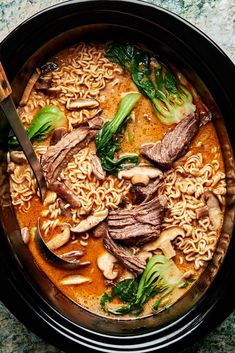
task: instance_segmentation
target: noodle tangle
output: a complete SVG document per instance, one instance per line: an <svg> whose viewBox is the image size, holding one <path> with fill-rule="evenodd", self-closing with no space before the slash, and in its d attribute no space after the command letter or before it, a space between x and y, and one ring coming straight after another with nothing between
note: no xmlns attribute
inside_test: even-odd
<svg viewBox="0 0 235 353"><path fill-rule="evenodd" d="M96 179L93 173L91 161L92 153L89 148L85 148L77 153L61 173L59 179L63 181L76 196L80 203L80 208L71 208L69 204L64 205L62 206L71 212L72 222L76 224L80 223L91 211L96 212L101 211L107 208L110 210L117 208L122 198L126 196L130 188L131 184L123 180L119 180L113 176L109 176L103 181ZM43 225L43 229L47 235L49 229L53 229L59 224L59 220L58 216L61 215L61 211L58 198L56 198L56 193L49 192L44 202L44 206L48 207L42 211L42 216L46 217L50 217L50 220L45 221Z"/></svg>
<svg viewBox="0 0 235 353"><path fill-rule="evenodd" d="M25 125L29 125L37 111L46 105L52 104L57 106L67 114L69 132L76 126L95 116L98 111L97 109L85 109L69 111L65 108L71 99L84 98L94 98L99 99L100 93L106 86L109 83L115 82L116 74L121 73L122 69L117 65L110 62L104 55L104 49L102 45L80 43L69 48L66 52L66 56L61 52L63 57L59 63L59 68L42 76L43 81L51 85L51 95L46 95L39 91L33 91L27 104L24 108L20 108L19 111L22 121Z"/></svg>
<svg viewBox="0 0 235 353"><path fill-rule="evenodd" d="M220 171L220 166L218 161L214 160L210 163L204 164L202 154L198 153L189 157L183 165L179 165L165 174L165 183L159 190L160 194L164 193L167 197L168 201L168 208L163 223L163 228L175 225L183 227L185 231L185 237L179 236L175 242L176 247L183 252L187 261L194 262L194 266L196 270L204 266L207 261L211 260L216 244L218 237L218 232L211 229L210 220L208 216L202 219L197 220L196 210L204 206L203 193L208 190L212 191L218 198L221 204L225 204L226 185L224 173Z"/></svg>

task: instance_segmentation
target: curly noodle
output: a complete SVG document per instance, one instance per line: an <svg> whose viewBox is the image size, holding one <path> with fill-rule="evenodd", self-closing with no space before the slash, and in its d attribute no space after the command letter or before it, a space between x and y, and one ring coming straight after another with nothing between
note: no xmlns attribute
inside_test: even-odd
<svg viewBox="0 0 235 353"><path fill-rule="evenodd" d="M160 194L164 193L168 199L168 209L163 222L163 227L168 227L172 225L182 226L185 231L185 237L180 236L176 239L175 244L178 249L182 250L187 261L193 261L196 270L205 265L205 262L212 258L218 236L216 231L212 230L209 217L199 220L197 219L196 210L204 206L203 194L206 190L210 190L217 195L222 205L224 206L226 190L225 174L219 170L220 166L218 160L213 160L211 163L203 164L202 153L197 154L189 157L184 165L180 165L169 171L165 175L165 184L159 190Z"/></svg>
<svg viewBox="0 0 235 353"><path fill-rule="evenodd" d="M92 212L97 212L106 209L113 209L117 208L121 200L129 191L131 184L123 180L119 180L113 176L109 176L103 181L96 179L93 173L91 161L92 154L89 148L85 148L74 155L72 161L68 163L65 169L60 173L60 180L66 183L76 196L80 203L80 207L71 209L69 204L64 206L71 211L71 214L73 223L78 224L92 209ZM50 222L46 221L44 223L43 229L47 234L50 229L54 228L55 221L58 221L58 216L61 214L61 211L56 194L50 191L45 200L43 205L48 207L43 210L41 215L45 217L50 218Z"/></svg>
<svg viewBox="0 0 235 353"><path fill-rule="evenodd" d="M99 99L100 93L106 86L107 83L117 84L116 74L122 72L122 69L117 65L110 62L104 55L104 49L102 45L80 43L71 47L66 51L67 55L60 63L59 68L42 76L43 80L49 83L54 90L56 96L47 96L40 92L33 91L28 102L26 107L20 109L20 115L22 120L25 125L29 124L38 109L50 104L57 105L63 110L67 112L69 132L74 128L72 127L78 125L91 118L97 113L97 109L90 110L84 109L77 111L66 111L66 106L71 99L82 98L86 98L90 97Z"/></svg>

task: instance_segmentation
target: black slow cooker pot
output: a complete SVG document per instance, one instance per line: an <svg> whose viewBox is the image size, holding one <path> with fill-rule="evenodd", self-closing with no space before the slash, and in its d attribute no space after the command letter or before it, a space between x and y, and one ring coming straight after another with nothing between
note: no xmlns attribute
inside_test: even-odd
<svg viewBox="0 0 235 353"><path fill-rule="evenodd" d="M173 352L186 347L220 323L235 307L234 294L232 285L235 279L235 233L233 236L235 188L233 151L235 147L235 89L235 70L233 64L213 42L187 22L167 11L140 1L104 0L69 1L52 7L32 17L14 30L2 43L0 49L0 59L12 84L16 105L19 100L27 81L35 68L43 63L62 48L80 40L105 40L118 38L139 41L171 61L187 76L197 89L213 113L214 121L223 151L228 184L227 205L223 230L214 256L201 277L189 292L168 309L157 315L130 320L102 318L78 306L63 295L38 268L21 238L16 218L10 201L8 179L6 168L7 139L9 128L3 115L0 113L0 190L1 196L0 212L1 226L0 249L0 275L1 287L0 298L5 304L23 323L40 336L68 352L77 350L83 352Z"/></svg>

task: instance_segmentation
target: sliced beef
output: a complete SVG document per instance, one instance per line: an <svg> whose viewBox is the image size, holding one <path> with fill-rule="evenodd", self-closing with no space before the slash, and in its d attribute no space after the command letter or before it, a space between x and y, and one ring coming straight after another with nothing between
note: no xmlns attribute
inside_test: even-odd
<svg viewBox="0 0 235 353"><path fill-rule="evenodd" d="M70 190L68 186L63 183L63 182L57 180L55 181L49 185L50 190L54 191L59 197L67 203L69 203L73 208L77 208L81 206L81 204L80 202L74 193Z"/></svg>
<svg viewBox="0 0 235 353"><path fill-rule="evenodd" d="M108 232L107 232L103 240L104 246L109 252L115 256L118 261L126 268L130 271L136 276L142 274L145 268L146 264L137 257L128 253L128 252L125 248L118 244L116 244L110 236Z"/></svg>
<svg viewBox="0 0 235 353"><path fill-rule="evenodd" d="M186 153L193 138L197 133L199 128L200 122L199 116L197 112L191 114L178 123L176 127L173 129L168 130L168 131L163 138L162 141L159 141L154 144L148 144L142 145L140 153L145 157L159 165L166 168L170 168L175 160L182 156Z"/></svg>
<svg viewBox="0 0 235 353"><path fill-rule="evenodd" d="M104 120L100 117L100 113L101 111L99 112L91 119L87 121L87 123L90 129L98 130L101 129L104 123Z"/></svg>
<svg viewBox="0 0 235 353"><path fill-rule="evenodd" d="M106 237L104 236L106 235L108 230L107 223L104 221L102 222L94 228L93 233L92 231L92 235L96 238Z"/></svg>
<svg viewBox="0 0 235 353"><path fill-rule="evenodd" d="M120 209L110 212L107 219L108 227L111 238L115 240L120 240L128 244L141 245L152 240L156 239L160 234L161 226L162 221L166 204L166 197L164 196L159 197L155 196L154 198L149 201L136 206L131 209Z"/></svg>
<svg viewBox="0 0 235 353"><path fill-rule="evenodd" d="M53 183L57 178L62 170L67 164L73 156L73 155L77 153L82 149L86 147L95 137L97 133L97 130L88 129L88 128L83 127L76 129L62 137L60 141L56 144L49 147L46 153L42 156L41 161L42 166L47 180L49 184Z"/></svg>
<svg viewBox="0 0 235 353"><path fill-rule="evenodd" d="M131 193L133 197L133 203L135 204L139 204L145 201L146 202L148 201L155 196L155 194L159 188L163 183L163 179L162 177L158 177L157 179L150 181L148 185L146 186L144 186L136 185L131 188Z"/></svg>

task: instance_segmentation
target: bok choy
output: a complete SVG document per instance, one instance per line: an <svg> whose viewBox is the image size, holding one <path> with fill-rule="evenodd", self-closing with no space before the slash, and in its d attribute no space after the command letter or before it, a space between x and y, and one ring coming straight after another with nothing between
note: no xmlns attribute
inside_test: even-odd
<svg viewBox="0 0 235 353"><path fill-rule="evenodd" d="M49 105L42 108L36 115L27 129L26 132L30 140L39 141L46 139L53 130L64 125L65 123L65 115L57 106L53 105ZM12 148L15 147L15 148L19 147L18 141L15 136L10 136L9 143Z"/></svg>
<svg viewBox="0 0 235 353"><path fill-rule="evenodd" d="M113 286L111 295L104 293L101 299L100 304L101 308L106 312L116 315L131 313L138 316L144 309L144 304L151 298L153 298L158 295L157 299L153 306L153 310L157 310L164 297L173 291L176 287L181 288L187 287L188 283L182 281L182 273L171 259L166 258L164 255L158 254L160 255L154 255L149 261L143 273L140 278L132 279L127 279L120 282L114 287ZM112 301L116 296L125 304L116 309L107 308L107 304L112 302Z"/></svg>
<svg viewBox="0 0 235 353"><path fill-rule="evenodd" d="M124 70L130 72L132 79L142 94L148 97L152 104L157 118L162 122L167 125L178 122L188 115L194 112L196 108L193 102L193 98L189 90L178 82L167 64L162 61L162 60L151 57L142 50L133 45L129 44L111 43L106 50L106 57L112 62L120 64Z"/></svg>
<svg viewBox="0 0 235 353"><path fill-rule="evenodd" d="M139 100L141 96L138 92L130 93L124 96L121 101L117 112L115 116L112 120L105 123L103 127L99 132L96 137L96 146L97 154L100 158L103 169L111 173L116 174L122 169L132 166L136 164L138 159L138 155L126 155L118 159L115 159L115 153L119 150L120 142L120 134L125 124L128 120L131 112Z"/></svg>

